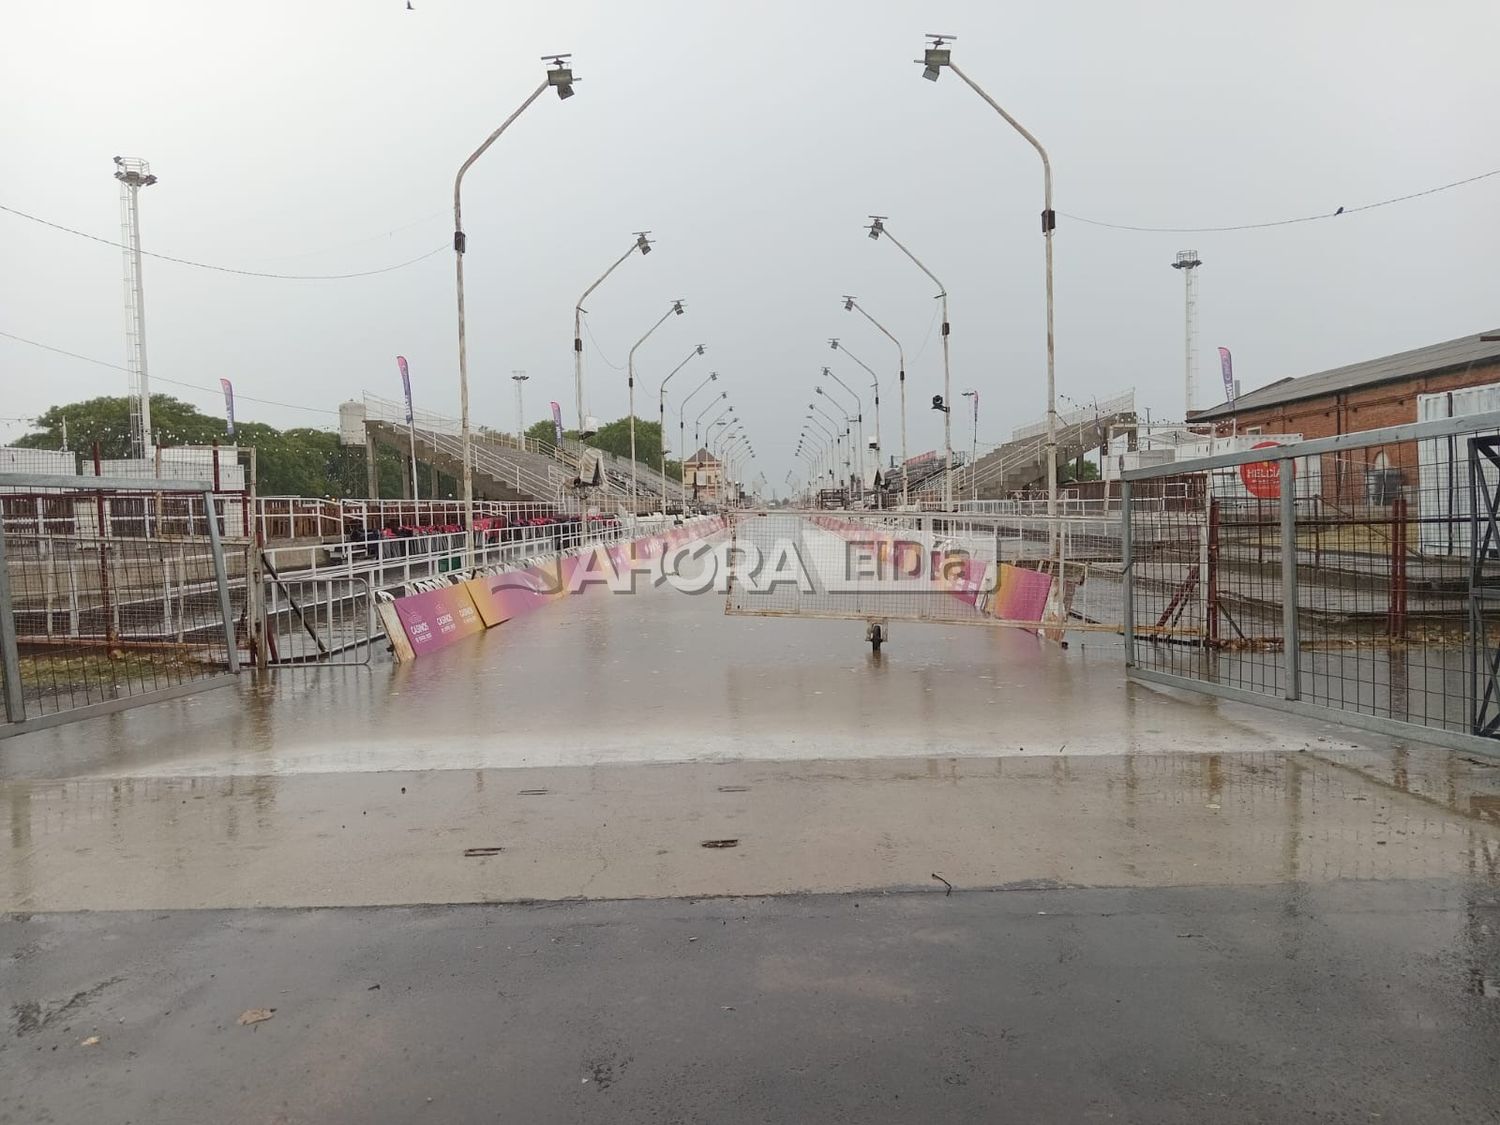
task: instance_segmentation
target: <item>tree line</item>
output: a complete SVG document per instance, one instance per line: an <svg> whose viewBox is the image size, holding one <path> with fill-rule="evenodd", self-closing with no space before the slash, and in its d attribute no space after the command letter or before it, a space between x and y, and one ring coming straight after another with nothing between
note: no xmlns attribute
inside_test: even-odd
<svg viewBox="0 0 1500 1125"><path fill-rule="evenodd" d="M254 421L237 421L235 437L229 439L223 417L205 414L190 404L165 393L151 395L152 424L156 441L163 447L180 446L236 445L256 448L257 490L262 495L361 497L367 494L367 466L364 446L342 446L337 432L308 427L281 429ZM122 459L130 456L129 398L123 396L102 396L49 408L34 420L34 428L13 443L17 448L64 449L64 427L68 447L80 454L86 474L96 442L102 460ZM381 446L376 451L380 498L400 498L407 463L401 452ZM623 418L605 425L586 444L629 459L629 418ZM659 423L637 419L636 432L637 460L658 468L662 442ZM551 444L556 440L553 424L549 419L530 427L526 435ZM449 476L440 475L438 492L442 497L457 493L459 487ZM431 490L426 470L422 472L418 490L425 498ZM680 472L680 462L669 459L666 472L675 479ZM576 442L576 433L568 432L567 439Z"/></svg>

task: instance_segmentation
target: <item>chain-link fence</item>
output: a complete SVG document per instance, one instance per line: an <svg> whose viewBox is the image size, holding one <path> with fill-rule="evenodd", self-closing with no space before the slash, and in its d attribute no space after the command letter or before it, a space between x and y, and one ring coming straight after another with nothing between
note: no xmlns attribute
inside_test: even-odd
<svg viewBox="0 0 1500 1125"><path fill-rule="evenodd" d="M245 621L247 540L225 537L226 525L236 524L235 497L214 496L210 481L0 474L0 668L5 708L0 735L222 684L238 667L239 636Z"/></svg>
<svg viewBox="0 0 1500 1125"><path fill-rule="evenodd" d="M1489 498L1500 478L1500 464L1488 457L1500 430L1500 414L1400 426L1126 472L1129 554L1127 645L1134 675L1259 701L1315 709L1346 721L1392 731L1416 727L1451 735L1493 735L1500 722L1496 685L1500 622L1490 622L1490 592L1500 585L1500 544L1493 535L1495 512ZM1196 502L1165 508L1145 506L1137 492L1165 483L1185 484ZM1184 624L1193 643L1186 647L1158 636L1164 627Z"/></svg>

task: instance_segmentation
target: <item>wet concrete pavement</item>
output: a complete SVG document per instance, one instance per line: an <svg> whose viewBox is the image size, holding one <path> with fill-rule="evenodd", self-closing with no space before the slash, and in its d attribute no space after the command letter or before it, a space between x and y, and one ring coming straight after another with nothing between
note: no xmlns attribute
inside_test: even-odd
<svg viewBox="0 0 1500 1125"><path fill-rule="evenodd" d="M1060 651L1024 633L901 625L877 661L854 623L727 618L719 598L593 593L564 601L410 667L306 671L0 743L0 939L0 1121L515 1121L1046 1120L1498 1120L1500 769L1490 762L1189 695L1123 684L1117 648L1100 638ZM233 1024L250 1007L279 1009L255 1029Z"/></svg>
<svg viewBox="0 0 1500 1125"><path fill-rule="evenodd" d="M1065 651L1023 631L897 623L880 657L871 654L860 622L725 617L722 595L689 596L664 589L622 596L595 589L484 633L414 664L281 671L268 683L218 691L9 740L0 754L0 778L101 776L129 777L512 767L631 762L1043 754L1069 755L1300 749L1318 735L1337 737L1342 731L1292 721L1267 710L1125 684L1118 638L1082 635Z"/></svg>
<svg viewBox="0 0 1500 1125"><path fill-rule="evenodd" d="M1279 754L832 760L209 778L98 779L7 784L5 864L0 870L0 907L11 910L148 909L399 904L842 891L927 885L934 871L961 887L1251 885L1290 882L1500 875L1499 771L1441 756L1406 756L1404 790L1381 780L1374 764L1358 769L1303 751ZM494 856L465 856L475 848L500 848Z"/></svg>
<svg viewBox="0 0 1500 1125"><path fill-rule="evenodd" d="M0 1042L0 1122L402 1123L420 1121L659 1123L722 1122L1494 1122L1500 1000L1486 995L1500 972L1500 901L1441 879L1264 887L977 892L480 907L37 916L0 925L0 943L20 1013ZM276 1009L270 1021L241 1027L236 1018L248 1008Z"/></svg>

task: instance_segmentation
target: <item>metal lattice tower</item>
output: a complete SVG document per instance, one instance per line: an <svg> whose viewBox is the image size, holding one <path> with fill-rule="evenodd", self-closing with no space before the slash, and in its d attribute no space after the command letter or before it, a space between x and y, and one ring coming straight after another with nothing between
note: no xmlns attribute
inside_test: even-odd
<svg viewBox="0 0 1500 1125"><path fill-rule="evenodd" d="M1195 329L1196 309L1196 294L1195 271L1202 263L1196 250L1184 250L1177 253L1172 267L1183 272L1185 283L1185 415L1194 410L1196 402L1196 333Z"/></svg>
<svg viewBox="0 0 1500 1125"><path fill-rule="evenodd" d="M124 285L131 454L132 458L145 458L152 447L149 386L146 343L143 279L138 197L140 189L158 182L145 160L115 156L114 162L116 166L115 177L121 183L121 242L124 247Z"/></svg>

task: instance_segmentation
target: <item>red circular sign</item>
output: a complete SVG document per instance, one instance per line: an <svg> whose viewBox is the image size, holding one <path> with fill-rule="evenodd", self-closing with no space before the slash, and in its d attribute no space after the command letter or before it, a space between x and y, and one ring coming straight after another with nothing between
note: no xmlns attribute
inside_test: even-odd
<svg viewBox="0 0 1500 1125"><path fill-rule="evenodd" d="M1253 496L1263 499L1277 499L1280 494L1280 474L1278 461L1261 461L1242 464L1239 469L1241 479L1248 492ZM1255 444L1252 449L1279 447L1279 442L1267 440Z"/></svg>

